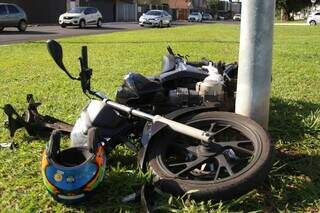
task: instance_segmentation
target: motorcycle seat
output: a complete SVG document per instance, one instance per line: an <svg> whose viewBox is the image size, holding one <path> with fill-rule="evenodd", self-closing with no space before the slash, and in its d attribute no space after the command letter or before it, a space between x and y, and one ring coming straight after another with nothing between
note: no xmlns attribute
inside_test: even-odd
<svg viewBox="0 0 320 213"><path fill-rule="evenodd" d="M116 98L117 102L124 104L131 100L136 100L140 99L142 100L147 99L151 99L155 94L156 93L162 90L162 87L160 81L155 78L148 78L138 73L130 73L124 78L124 82L122 86L118 88Z"/></svg>

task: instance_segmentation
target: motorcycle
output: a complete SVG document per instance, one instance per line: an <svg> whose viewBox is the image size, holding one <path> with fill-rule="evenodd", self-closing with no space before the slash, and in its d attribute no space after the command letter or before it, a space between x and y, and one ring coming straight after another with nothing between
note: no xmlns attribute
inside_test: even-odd
<svg viewBox="0 0 320 213"><path fill-rule="evenodd" d="M72 146L85 146L88 140L88 131L96 130L94 139L96 143L102 145L108 154L116 145L123 144L133 147L130 139L134 138L139 139L141 146L138 156L139 167L144 171L150 169L154 175L154 185L162 191L175 195L182 195L192 190L191 197L195 199L204 200L212 199L219 200L230 199L246 193L256 187L266 178L271 166L272 146L268 134L260 125L248 118L231 112L219 112L219 104L225 95L222 91L222 79L218 76L219 72L209 61L206 65L207 72L200 71L195 64L191 65L180 57L169 56L173 62L165 63L164 70L158 79L150 79L138 74L131 74L126 77L123 85L118 90L116 102L112 101L101 92L91 88L92 69L88 67L87 46L82 47L82 55L79 59L81 67L79 77L72 76L63 63L63 53L61 45L53 40L47 42L48 50L55 62L65 73L70 79L80 81L83 93L93 100L83 110L71 133ZM189 83L197 79L182 71L191 69L200 76L197 85L198 90L192 90L195 82ZM184 89L183 98L179 98L179 87ZM170 70L175 72L176 77L166 75ZM185 66L179 74L177 67ZM180 81L181 75L185 75L184 81ZM164 109L159 102L168 108ZM214 81L214 86L210 85Z"/></svg>

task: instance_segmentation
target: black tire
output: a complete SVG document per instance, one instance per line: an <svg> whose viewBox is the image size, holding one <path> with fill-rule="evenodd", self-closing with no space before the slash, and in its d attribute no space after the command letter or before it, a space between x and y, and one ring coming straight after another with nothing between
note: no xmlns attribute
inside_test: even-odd
<svg viewBox="0 0 320 213"><path fill-rule="evenodd" d="M62 27L60 28L66 28L66 25L64 24L59 25Z"/></svg>
<svg viewBox="0 0 320 213"><path fill-rule="evenodd" d="M102 19L99 18L97 21L97 28L102 28Z"/></svg>
<svg viewBox="0 0 320 213"><path fill-rule="evenodd" d="M198 190L191 194L191 198L199 200L207 200L211 199L218 200L228 200L244 194L252 190L264 181L272 165L272 153L273 149L268 134L262 127L252 120L243 116L228 112L206 112L187 117L178 121L186 124L200 128L198 125L203 125L207 122L213 122L217 126L221 125L227 127L225 131L229 128L229 133L222 135L221 132L215 135L217 141L214 145L223 142L217 137L230 137L229 145L224 145L215 149L215 157L207 157L206 162L202 161L195 167L191 167L190 171L177 175L176 171L181 172L177 167L181 166L173 160L174 158L191 164L201 157L193 158L188 150L192 147L193 153L201 153L203 145L190 146L185 146L188 148L180 148L189 141L194 145L196 140L188 137L179 135L168 129L161 132L150 145L149 149L148 158L149 166L155 176L154 181L156 187L163 191L177 196L181 196L191 190ZM249 140L247 141L238 141L241 140L232 137L232 131L239 132ZM248 146L240 151L244 144L252 142L252 146ZM230 149L232 148L234 156L238 157L231 159ZM186 159L186 155L194 159L190 161L180 160ZM215 168L220 169L205 171L206 167ZM229 147L232 140L237 148ZM179 152L184 153L182 158L179 157ZM253 153L251 157L247 156L249 152ZM221 167L221 162L228 166ZM225 150L228 150L229 154L225 155ZM226 163L220 159L227 159ZM177 143L179 139L184 142ZM223 177L228 173L230 176ZM232 167L229 160L232 160ZM227 167L232 171L228 171ZM221 140L226 142L226 139ZM170 161L173 162L170 166ZM217 159L218 164L215 163ZM242 144L241 148L239 144ZM231 125L231 127L226 126Z"/></svg>
<svg viewBox="0 0 320 213"><path fill-rule="evenodd" d="M25 32L27 28L27 24L25 20L21 20L18 25L18 27L17 27L20 32Z"/></svg>
<svg viewBox="0 0 320 213"><path fill-rule="evenodd" d="M4 27L0 27L0 31L1 33L4 29Z"/></svg>
<svg viewBox="0 0 320 213"><path fill-rule="evenodd" d="M309 24L313 26L317 25L316 21L314 20L310 21Z"/></svg>
<svg viewBox="0 0 320 213"><path fill-rule="evenodd" d="M170 20L167 26L167 27L171 27L171 23L172 24Z"/></svg>
<svg viewBox="0 0 320 213"><path fill-rule="evenodd" d="M81 19L83 20L80 20L79 25L80 30L81 29L85 28L86 25L85 20Z"/></svg>

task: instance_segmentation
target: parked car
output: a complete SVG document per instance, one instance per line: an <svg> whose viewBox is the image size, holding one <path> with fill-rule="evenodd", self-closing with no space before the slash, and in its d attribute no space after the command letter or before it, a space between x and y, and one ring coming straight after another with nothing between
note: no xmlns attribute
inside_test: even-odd
<svg viewBox="0 0 320 213"><path fill-rule="evenodd" d="M233 21L241 21L241 14L235 14L233 17Z"/></svg>
<svg viewBox="0 0 320 213"><path fill-rule="evenodd" d="M213 20L213 16L212 15L208 13L204 13L202 17L202 20L206 21L210 21Z"/></svg>
<svg viewBox="0 0 320 213"><path fill-rule="evenodd" d="M188 17L188 21L191 22L202 22L203 18L201 13L199 12L192 12Z"/></svg>
<svg viewBox="0 0 320 213"><path fill-rule="evenodd" d="M161 27L165 26L170 27L172 22L172 17L167 11L163 10L151 10L146 13L143 14L139 19L139 25L143 27L143 26L147 25L152 26L157 26L161 28Z"/></svg>
<svg viewBox="0 0 320 213"><path fill-rule="evenodd" d="M27 18L26 14L23 10L22 8L15 4L1 3L0 4L0 31L4 31L2 30L6 27L17 27L19 31L23 32L26 31L27 27Z"/></svg>
<svg viewBox="0 0 320 213"><path fill-rule="evenodd" d="M76 7L59 16L59 23L62 28L64 28L67 26L79 26L79 28L84 28L88 25L94 25L98 27L98 28L102 27L102 15L97 8L91 7Z"/></svg>
<svg viewBox="0 0 320 213"><path fill-rule="evenodd" d="M320 12L315 12L311 14L310 14L307 19L307 23L311 25L315 25L320 24Z"/></svg>

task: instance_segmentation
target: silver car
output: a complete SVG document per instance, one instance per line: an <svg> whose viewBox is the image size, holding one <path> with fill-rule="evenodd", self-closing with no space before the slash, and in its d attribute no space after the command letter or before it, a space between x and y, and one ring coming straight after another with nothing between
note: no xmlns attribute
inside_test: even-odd
<svg viewBox="0 0 320 213"><path fill-rule="evenodd" d="M26 14L23 10L23 9L18 6L19 5L4 3L0 3L0 31L4 31L2 30L6 27L17 27L19 31L23 32L26 31L27 27L27 18Z"/></svg>
<svg viewBox="0 0 320 213"><path fill-rule="evenodd" d="M320 24L320 11L316 12L314 12L308 16L307 21L307 23L311 25L315 25Z"/></svg>
<svg viewBox="0 0 320 213"><path fill-rule="evenodd" d="M139 19L139 23L142 27L146 25L151 26L157 26L161 28L161 27L165 26L170 27L171 25L172 20L172 16L167 12L163 10L151 10L146 13L142 15Z"/></svg>

